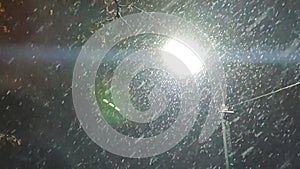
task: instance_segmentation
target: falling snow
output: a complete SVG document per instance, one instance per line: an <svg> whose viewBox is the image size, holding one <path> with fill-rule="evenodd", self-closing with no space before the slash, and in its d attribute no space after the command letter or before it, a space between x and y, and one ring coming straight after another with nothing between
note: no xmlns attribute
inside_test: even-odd
<svg viewBox="0 0 300 169"><path fill-rule="evenodd" d="M274 1L248 0L213 1L193 0L183 1L177 0L167 1L101 0L51 1L16 0L10 1L0 0L0 153L0 163L3 168L63 168L223 168L235 168L300 168L300 54L300 4L298 0ZM195 75L197 86L197 92L201 97L197 114L197 120L189 134L173 148L165 153L150 158L128 158L115 155L103 149L92 141L84 130L86 124L78 120L74 108L72 97L72 81L75 62L83 45L97 30L117 19L121 19L126 24L125 16L140 12L150 15L150 12L163 12L181 17L198 26L193 31L201 31L211 42L212 46L202 45L210 50L209 54L216 54L223 65L212 65L225 67L226 97L224 101L223 122L206 142L199 144L198 139L209 109L209 104L215 93L210 83L210 75L205 72ZM86 90L83 96L89 92L98 99L96 103L104 113L95 116L96 120L104 118L115 131L136 139L137 143L143 138L155 136L167 130L176 122L177 112L180 108L182 90L171 75L157 70L147 70L137 73L128 87L131 95L130 100L133 106L142 112L150 109L153 103L149 96L154 89L166 95L167 107L159 118L146 124L133 121L122 116L122 106L117 105L111 95L114 70L132 50L143 49L153 49L163 46L169 37L156 36L150 34L120 40L98 68L95 84L89 84L90 88L97 91ZM99 37L99 45L109 41L107 32ZM190 54L177 49L169 50L171 54ZM86 71L81 78L86 78L91 72ZM123 27L113 28L122 33ZM103 138L109 143L115 140ZM198 40L205 37L192 37ZM202 70L210 70L208 66ZM152 97L157 100L162 98Z"/></svg>

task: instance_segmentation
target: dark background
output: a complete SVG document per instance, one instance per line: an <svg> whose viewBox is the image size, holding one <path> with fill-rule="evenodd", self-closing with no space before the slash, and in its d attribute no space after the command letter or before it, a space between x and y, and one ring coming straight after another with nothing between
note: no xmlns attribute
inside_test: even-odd
<svg viewBox="0 0 300 169"><path fill-rule="evenodd" d="M216 131L208 142L200 145L190 134L178 145L166 153L155 157L143 159L132 159L120 157L103 150L90 140L85 133L79 126L72 103L71 86L73 67L82 45L92 34L104 24L112 21L117 15L106 10L103 1L91 0L82 1L54 0L39 1L35 0L0 0L0 134L0 168L224 168L225 164L221 128ZM300 57L299 53L300 15L300 2L295 0L281 1L268 0L264 1L253 0L229 1L179 1L135 1L119 1L122 6L120 11L121 15L140 12L140 10L171 13L185 18L199 25L215 44L215 49L219 53L225 69L228 95L227 102L229 106L262 94L300 81ZM264 98L251 102L230 107L236 112L229 116L232 146L232 165L236 168L300 168L300 88L297 86ZM110 5L109 10L116 9L117 5L107 1Z"/></svg>

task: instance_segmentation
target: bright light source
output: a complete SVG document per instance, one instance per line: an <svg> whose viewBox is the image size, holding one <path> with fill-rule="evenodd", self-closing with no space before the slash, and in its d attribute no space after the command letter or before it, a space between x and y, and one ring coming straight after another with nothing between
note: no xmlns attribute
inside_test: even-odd
<svg viewBox="0 0 300 169"><path fill-rule="evenodd" d="M163 46L163 50L175 56L184 64L185 64L192 74L196 74L200 72L203 68L203 63L197 55L189 48L183 44L176 40L172 39L173 40L168 41L164 47Z"/></svg>

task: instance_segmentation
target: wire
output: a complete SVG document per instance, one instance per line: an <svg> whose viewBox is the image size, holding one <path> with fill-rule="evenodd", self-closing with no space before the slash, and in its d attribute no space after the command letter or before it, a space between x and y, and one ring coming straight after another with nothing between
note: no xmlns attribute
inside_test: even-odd
<svg viewBox="0 0 300 169"><path fill-rule="evenodd" d="M276 90L262 95L258 96L255 97L241 102L236 104L231 105L231 107L239 105L250 102L266 97L282 91L289 89L296 86L300 85L300 82L296 82L296 83L290 85Z"/></svg>

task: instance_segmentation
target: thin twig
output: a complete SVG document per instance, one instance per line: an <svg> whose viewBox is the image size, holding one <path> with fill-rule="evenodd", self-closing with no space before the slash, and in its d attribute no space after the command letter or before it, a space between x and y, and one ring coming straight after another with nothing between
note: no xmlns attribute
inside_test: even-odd
<svg viewBox="0 0 300 169"><path fill-rule="evenodd" d="M114 1L116 5L116 16L114 17L118 18L121 17L120 10L121 12L121 7L118 0L114 0Z"/></svg>

